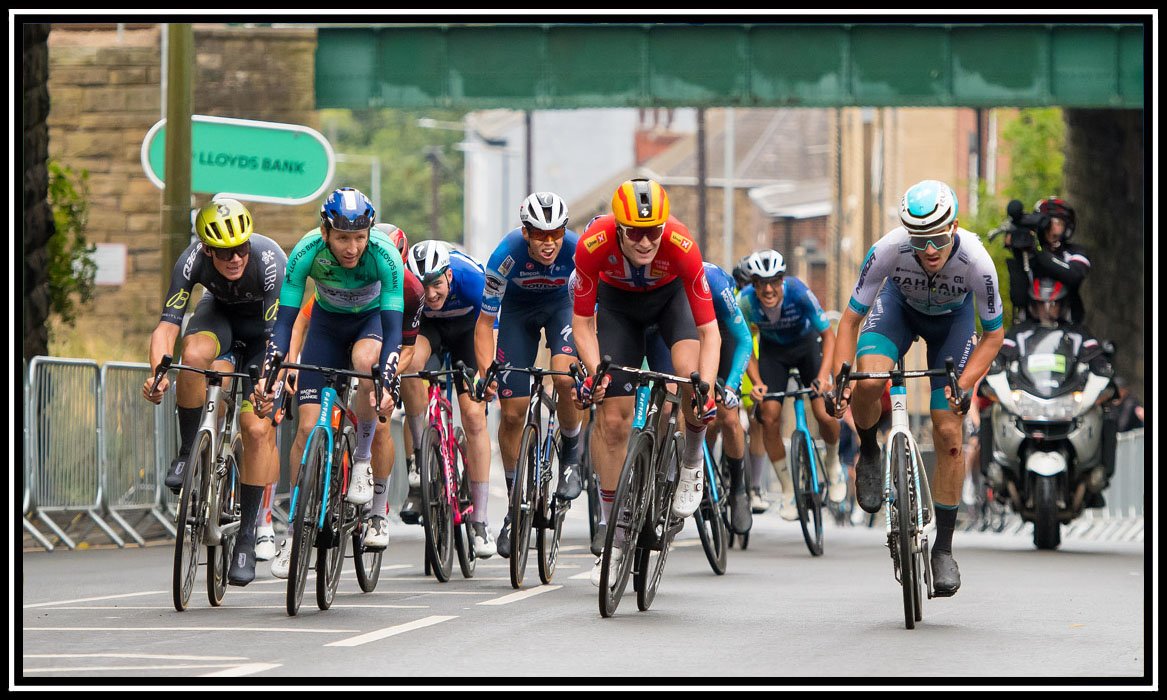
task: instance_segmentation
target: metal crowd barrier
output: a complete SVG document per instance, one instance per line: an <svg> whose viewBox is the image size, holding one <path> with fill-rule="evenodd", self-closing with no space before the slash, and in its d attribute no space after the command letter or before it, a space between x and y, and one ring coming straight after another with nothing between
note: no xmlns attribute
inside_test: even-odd
<svg viewBox="0 0 1167 700"><path fill-rule="evenodd" d="M25 409L23 413L23 497L22 516L24 529L48 551L52 551L54 547L50 541L35 526L27 516L34 514L35 508L32 482L34 471L31 467L30 412L29 407L30 387L28 363L26 359L23 363L23 405Z"/></svg>

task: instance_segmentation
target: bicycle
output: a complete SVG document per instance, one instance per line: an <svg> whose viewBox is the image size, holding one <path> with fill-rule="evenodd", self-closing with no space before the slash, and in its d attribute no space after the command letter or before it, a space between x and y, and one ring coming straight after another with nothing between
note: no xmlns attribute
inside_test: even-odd
<svg viewBox="0 0 1167 700"><path fill-rule="evenodd" d="M633 578L639 611L647 611L655 597L673 537L684 527L684 519L672 515L671 506L679 475L682 436L676 427L680 405L679 396L667 391L666 382L693 384L695 407L709 390L696 371L687 379L673 375L611 364L611 358L605 355L597 369L596 377L603 377L609 369L631 374L636 388L636 401L631 435L611 510L612 521L607 528L601 562L599 609L605 619L613 615L623 595L629 576L635 571ZM613 561L613 550L618 547L621 551L620 561ZM672 407L665 416L666 403Z"/></svg>
<svg viewBox="0 0 1167 700"><path fill-rule="evenodd" d="M531 383L526 422L521 435L509 506L511 555L508 560L512 588L520 588L524 578L532 529L536 530L539 575L542 583L550 584L555 570L564 519L571 502L556 497L553 482L559 479L555 465L559 465L561 440L557 427L556 403L543 384L543 378L550 376L570 376L578 380L578 371L569 372L542 369L537 367L519 368L508 364L500 365L495 361L488 369L476 398L481 401L483 392L498 373L517 372L529 374Z"/></svg>
<svg viewBox="0 0 1167 700"><path fill-rule="evenodd" d="M270 386L273 377L282 369L316 372L324 376L325 382L320 392L320 408L316 423L309 434L289 506L289 525L292 547L286 596L286 610L291 617L296 615L302 602L312 550L316 550L316 598L319 609L326 610L332 605L339 582L348 538L354 538L354 552L361 551L354 559L363 592L370 592L379 574L379 557L376 571L361 569L373 563L364 556L363 538L367 528L362 507L348 503L345 499L354 460L352 456L356 443L355 425L358 420L345 402L352 387L349 378L373 380L376 400L379 406L383 390L379 366L375 365L369 374L348 370L296 363L285 363L281 354L276 352L268 369L266 385ZM383 424L385 416L378 416Z"/></svg>
<svg viewBox="0 0 1167 700"><path fill-rule="evenodd" d="M794 498L804 539L812 556L821 556L823 552L823 512L826 484L822 458L816 442L812 437L806 419L805 396L809 395L812 400L819 395L815 388L803 386L798 369L791 368L790 377L798 387L792 391L763 393L762 400L783 400L787 397L794 397L795 427L790 439L790 454L789 465L794 493ZM760 410L760 403L756 409Z"/></svg>
<svg viewBox="0 0 1167 700"><path fill-rule="evenodd" d="M152 394L166 372L172 369L196 372L207 377L207 387L202 418L187 459L178 505L172 575L172 601L176 610L182 612L187 609L199 565L199 545L205 545L207 552L207 591L210 605L220 607L225 593L232 549L240 526L239 480L243 454L243 445L239 422L239 410L242 400L242 383L237 381L226 393L222 388L223 379L249 379L249 374L203 369L175 363L171 355L164 355L155 372Z"/></svg>
<svg viewBox="0 0 1167 700"><path fill-rule="evenodd" d="M730 518L728 493L724 486L728 481L728 465L725 461L724 456L720 465L714 459L708 442L702 442L707 487L702 494L702 501L694 515L699 538L710 566L717 575L723 575L726 570L728 548L730 540L729 522ZM720 396L724 397L723 386L719 383L716 390ZM748 539L748 534L743 536L743 550Z"/></svg>
<svg viewBox="0 0 1167 700"><path fill-rule="evenodd" d="M469 517L473 511L469 473L466 467L466 439L461 426L454 427L452 408L454 385L447 377L459 378L473 388L474 374L460 361L450 369L450 355L445 353L441 369L397 375L399 379L418 378L428 382L427 427L416 450L421 482L422 515L420 520L425 534L425 553L426 573L432 573L439 582L448 582L451 573L453 556L455 549L464 579L473 577L476 567L472 527Z"/></svg>
<svg viewBox="0 0 1167 700"><path fill-rule="evenodd" d="M947 376L952 394L958 400L964 400L964 395L959 388L953 360L947 357L945 369L903 370L899 360L890 372L851 372L849 363L843 363L836 383L837 391L842 392L850 381L860 379L891 379L892 424L883 456L885 527L895 575L902 587L906 629L914 629L915 623L922 620L922 600L925 589L930 600L933 596L928 539L924 529L931 523L934 508L927 476L919 450L909 427L904 378ZM827 395L827 412L835 416L834 396Z"/></svg>
<svg viewBox="0 0 1167 700"><path fill-rule="evenodd" d="M601 500L599 490L599 479L592 466L591 451L591 437L592 429L595 423L595 408L594 405L588 407L588 418L581 434L580 445L580 471L587 497L588 509L589 537L589 543L595 540L601 513ZM593 556L599 556L602 552L591 549Z"/></svg>

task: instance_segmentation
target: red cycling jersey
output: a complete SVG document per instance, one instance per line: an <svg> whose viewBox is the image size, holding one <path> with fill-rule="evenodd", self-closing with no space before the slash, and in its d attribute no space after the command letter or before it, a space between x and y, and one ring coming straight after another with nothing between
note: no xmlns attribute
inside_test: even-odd
<svg viewBox="0 0 1167 700"><path fill-rule="evenodd" d="M414 345L419 332L421 313L424 296L424 287L418 278L409 270L405 268L402 288L404 305L403 316L402 341L403 346L410 346ZM314 296L301 306L300 315L306 318L311 319L315 298Z"/></svg>
<svg viewBox="0 0 1167 700"><path fill-rule="evenodd" d="M598 280L625 291L642 292L657 289L678 277L682 280L696 326L700 326L717 320L699 248L686 227L672 216L668 217L656 256L648 266L634 268L625 258L618 243L615 231L615 217L611 214L596 218L580 236L575 253L575 270L572 276L573 310L579 316L594 316Z"/></svg>

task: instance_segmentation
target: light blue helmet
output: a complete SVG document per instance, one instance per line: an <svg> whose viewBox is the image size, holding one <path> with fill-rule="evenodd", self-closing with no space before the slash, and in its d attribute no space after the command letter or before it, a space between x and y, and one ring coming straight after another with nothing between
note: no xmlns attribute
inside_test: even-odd
<svg viewBox="0 0 1167 700"><path fill-rule="evenodd" d="M948 185L938 180L924 180L910 187L903 196L900 208L900 221L909 234L917 234L934 231L950 224L957 218L958 206L956 195Z"/></svg>

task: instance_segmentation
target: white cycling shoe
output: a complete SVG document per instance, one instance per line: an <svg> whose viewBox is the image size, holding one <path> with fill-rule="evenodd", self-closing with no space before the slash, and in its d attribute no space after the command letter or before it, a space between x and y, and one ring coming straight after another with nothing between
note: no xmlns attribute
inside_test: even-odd
<svg viewBox="0 0 1167 700"><path fill-rule="evenodd" d="M779 516L783 519L789 521L795 521L799 520L799 517L797 509L793 496L788 499L783 495L779 511Z"/></svg>
<svg viewBox="0 0 1167 700"><path fill-rule="evenodd" d="M370 502L374 495L374 488L371 460L362 460L355 462L350 482L346 496L347 501L355 505L364 505Z"/></svg>
<svg viewBox="0 0 1167 700"><path fill-rule="evenodd" d="M827 472L829 484L828 495L829 500L835 503L841 503L846 498L847 492L847 488L845 479L841 464L837 461L827 467Z"/></svg>
<svg viewBox="0 0 1167 700"><path fill-rule="evenodd" d="M290 564L290 560L292 549L292 542L287 539L283 539L280 544L280 548L271 565L271 574L275 577L281 579L287 579L289 574Z"/></svg>
<svg viewBox="0 0 1167 700"><path fill-rule="evenodd" d="M275 557L277 550L274 531L271 525L257 527L256 535L255 556L257 561L268 561Z"/></svg>
<svg viewBox="0 0 1167 700"><path fill-rule="evenodd" d="M702 464L692 467L681 465L678 485L673 500L671 510L675 517L684 518L693 514L700 504L703 492L703 481L704 477Z"/></svg>
<svg viewBox="0 0 1167 700"><path fill-rule="evenodd" d="M593 586L599 587L601 582L602 566L602 555L596 558L594 566L590 576L590 580ZM615 575L616 569L619 565L622 554L622 550L618 547L613 547L611 559L612 575Z"/></svg>
<svg viewBox="0 0 1167 700"><path fill-rule="evenodd" d="M370 519L364 542L366 548L373 550L384 549L388 546L389 540L389 533L388 522L386 518L382 516L372 516Z"/></svg>

